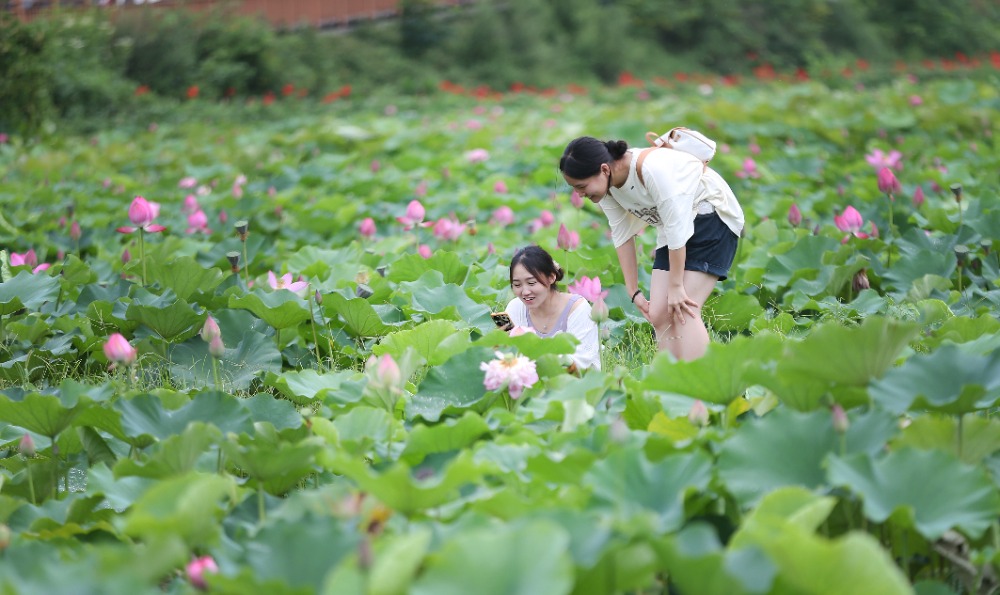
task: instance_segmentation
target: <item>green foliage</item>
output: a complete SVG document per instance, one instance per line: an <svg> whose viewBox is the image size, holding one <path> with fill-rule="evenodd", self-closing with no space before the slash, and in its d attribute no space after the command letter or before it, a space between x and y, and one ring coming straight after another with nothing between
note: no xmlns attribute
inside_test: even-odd
<svg viewBox="0 0 1000 595"><path fill-rule="evenodd" d="M52 100L49 93L52 65L46 58L47 37L42 30L20 24L9 12L1 11L0 16L0 105L5 106L0 112L0 131L11 131L28 137L35 134L46 120L52 116Z"/></svg>

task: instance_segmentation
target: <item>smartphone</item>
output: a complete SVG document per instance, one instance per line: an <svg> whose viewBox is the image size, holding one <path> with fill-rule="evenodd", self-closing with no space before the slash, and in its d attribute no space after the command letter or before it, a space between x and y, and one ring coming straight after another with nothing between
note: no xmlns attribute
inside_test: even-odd
<svg viewBox="0 0 1000 595"><path fill-rule="evenodd" d="M506 330L510 327L512 327L512 322L509 316L506 312L500 312L496 313L491 313L491 317L498 328Z"/></svg>

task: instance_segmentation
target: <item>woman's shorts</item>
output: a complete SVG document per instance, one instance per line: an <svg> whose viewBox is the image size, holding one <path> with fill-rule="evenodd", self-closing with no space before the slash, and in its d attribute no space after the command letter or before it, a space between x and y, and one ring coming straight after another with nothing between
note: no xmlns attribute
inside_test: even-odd
<svg viewBox="0 0 1000 595"><path fill-rule="evenodd" d="M694 226L694 233L686 245L686 254L685 269L706 273L716 276L721 280L726 280L734 259L739 239L720 218L716 212L696 215ZM656 250L653 269L669 270L669 248L664 246Z"/></svg>

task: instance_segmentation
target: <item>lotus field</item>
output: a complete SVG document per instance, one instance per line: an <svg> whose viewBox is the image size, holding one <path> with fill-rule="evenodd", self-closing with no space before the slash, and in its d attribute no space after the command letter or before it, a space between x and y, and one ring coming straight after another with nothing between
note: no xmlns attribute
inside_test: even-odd
<svg viewBox="0 0 1000 595"><path fill-rule="evenodd" d="M930 594L995 592L1000 564L1000 286L997 122L1000 103L996 70L963 77L899 77L874 87L813 83L629 83L612 88L367 100L358 97L323 105L290 99L249 106L194 105L189 119L26 144L6 137L0 147L0 232L4 247L0 296L0 591L7 593L179 593L478 594ZM601 211L570 193L556 167L566 141L583 134L644 145L644 133L679 125L700 130L720 143L712 166L730 182L748 216L732 273L704 308L713 342L704 358L683 363L656 352L652 329L630 302ZM507 336L490 320L512 298L507 267L514 249L534 242L550 250L566 272L565 282L607 290L611 318L601 324L603 370L567 371L573 337ZM640 286L647 292L655 232L640 235Z"/></svg>

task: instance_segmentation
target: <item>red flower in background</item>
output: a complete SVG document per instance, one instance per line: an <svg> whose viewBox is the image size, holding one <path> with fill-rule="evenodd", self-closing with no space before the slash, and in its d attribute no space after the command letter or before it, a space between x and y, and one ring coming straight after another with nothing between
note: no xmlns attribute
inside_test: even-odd
<svg viewBox="0 0 1000 595"><path fill-rule="evenodd" d="M295 90L295 86L290 83L286 83L282 88L282 95L287 97L293 94Z"/></svg>
<svg viewBox="0 0 1000 595"><path fill-rule="evenodd" d="M262 98L262 103L265 105L272 105L275 100L275 95L269 91Z"/></svg>
<svg viewBox="0 0 1000 595"><path fill-rule="evenodd" d="M136 96L142 96L150 92L150 88L146 85L140 85L135 89L134 94Z"/></svg>
<svg viewBox="0 0 1000 595"><path fill-rule="evenodd" d="M193 85L189 87L186 92L187 99L194 99L198 97L200 91L198 85Z"/></svg>

